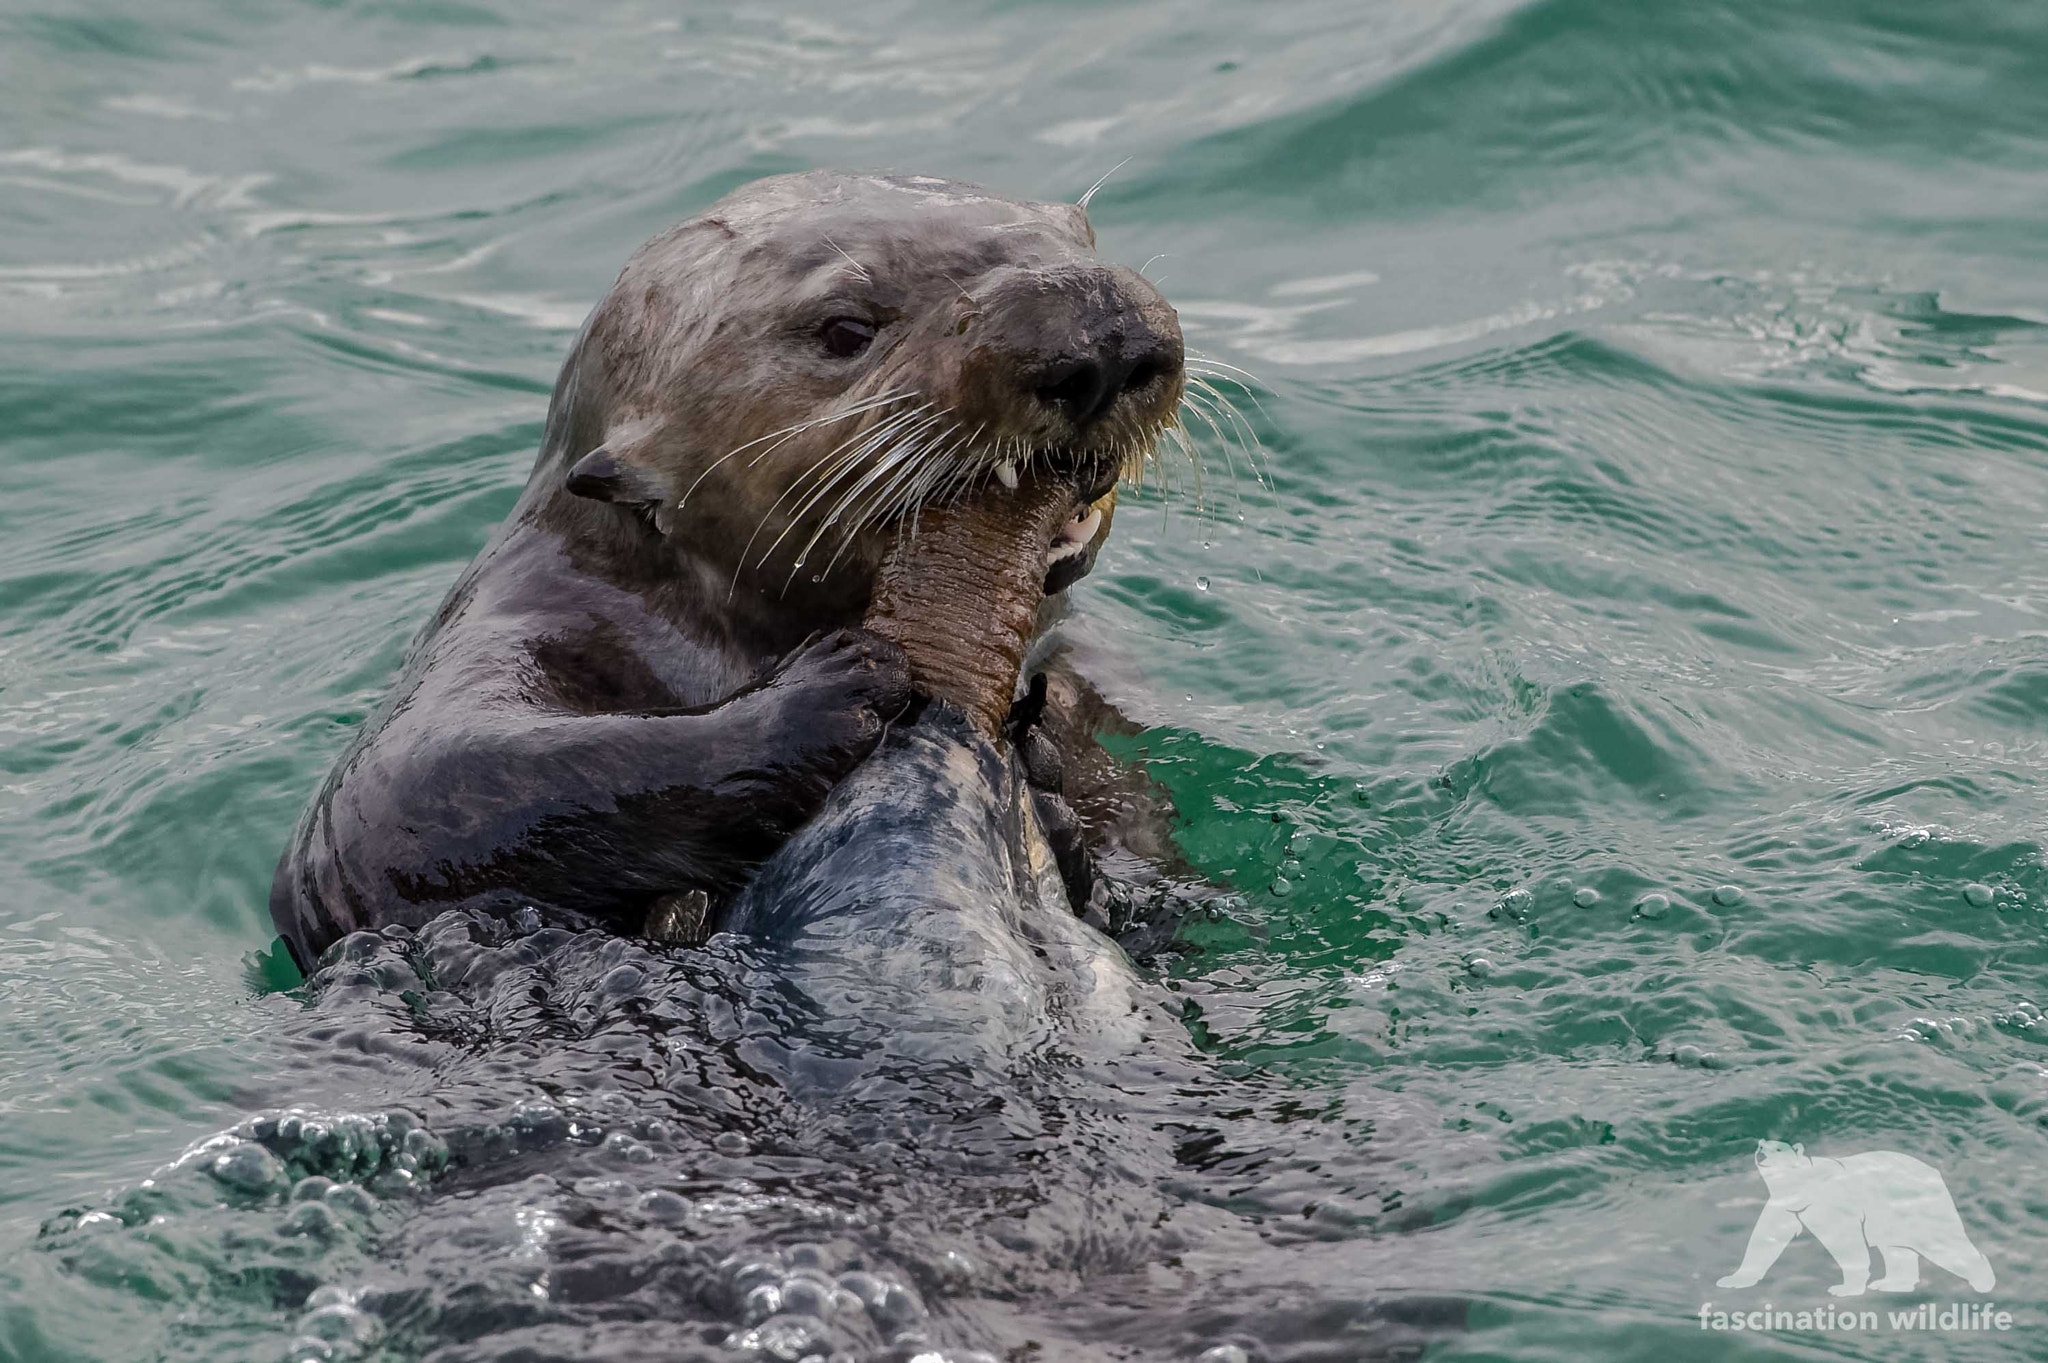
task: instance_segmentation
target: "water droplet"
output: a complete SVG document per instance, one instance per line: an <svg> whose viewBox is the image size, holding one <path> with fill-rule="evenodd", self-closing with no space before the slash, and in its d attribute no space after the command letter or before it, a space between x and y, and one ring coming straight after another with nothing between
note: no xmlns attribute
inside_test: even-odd
<svg viewBox="0 0 2048 1363"><path fill-rule="evenodd" d="M1488 978L1494 973L1496 968L1490 960L1480 956L1472 956L1466 963L1467 972L1477 978Z"/></svg>
<svg viewBox="0 0 2048 1363"><path fill-rule="evenodd" d="M1715 903L1725 907L1740 904L1745 896L1745 892L1740 886L1726 884L1716 888L1711 894Z"/></svg>
<svg viewBox="0 0 2048 1363"><path fill-rule="evenodd" d="M1519 918L1528 913L1534 898L1527 889L1517 889L1504 896L1500 902L1500 908L1509 915Z"/></svg>
<svg viewBox="0 0 2048 1363"><path fill-rule="evenodd" d="M1996 893L1990 886L1980 883L1973 883L1965 887L1964 895L1967 902L1974 907L1982 908L1990 906L1995 901Z"/></svg>
<svg viewBox="0 0 2048 1363"><path fill-rule="evenodd" d="M812 575L810 581L814 584L821 584L824 580L824 575L821 573Z"/></svg>
<svg viewBox="0 0 2048 1363"><path fill-rule="evenodd" d="M1271 885L1271 892L1277 896L1285 896L1291 893L1294 888L1292 883L1285 876L1276 876Z"/></svg>
<svg viewBox="0 0 2048 1363"><path fill-rule="evenodd" d="M1635 905L1635 915L1642 918L1653 919L1662 918L1669 911L1671 902L1668 896L1659 892L1652 892L1643 896Z"/></svg>
<svg viewBox="0 0 2048 1363"><path fill-rule="evenodd" d="M1573 903L1581 908L1591 908L1599 902L1600 896L1599 892L1590 885L1577 890L1573 897Z"/></svg>
<svg viewBox="0 0 2048 1363"><path fill-rule="evenodd" d="M1198 576L1195 584L1198 590L1206 592L1210 589L1210 580L1205 576Z"/></svg>

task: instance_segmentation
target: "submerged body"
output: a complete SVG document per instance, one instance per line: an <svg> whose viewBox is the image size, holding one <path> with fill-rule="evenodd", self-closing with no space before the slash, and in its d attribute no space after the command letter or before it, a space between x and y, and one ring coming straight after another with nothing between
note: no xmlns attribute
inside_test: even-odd
<svg viewBox="0 0 2048 1363"><path fill-rule="evenodd" d="M845 1019L872 1044L816 1060L819 1078L877 1055L1008 1068L1051 1044L1119 1047L1135 1040L1140 986L1119 946L1072 913L1055 854L1035 811L1034 793L1014 753L979 731L961 711L933 703L891 731L871 757L833 791L823 810L764 865L728 911L727 929L775 944L770 958L823 1016Z"/></svg>

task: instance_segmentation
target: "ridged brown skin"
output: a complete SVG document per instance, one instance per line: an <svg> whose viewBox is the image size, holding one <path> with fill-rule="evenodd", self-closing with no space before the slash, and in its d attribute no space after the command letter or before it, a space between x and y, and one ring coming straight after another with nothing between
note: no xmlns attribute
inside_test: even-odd
<svg viewBox="0 0 2048 1363"><path fill-rule="evenodd" d="M985 737L996 738L1008 713L1043 595L1045 548L1076 508L1073 486L1046 479L1028 483L1013 492L994 482L974 497L926 510L884 557L866 627L899 646L907 656L914 690L963 711Z"/></svg>

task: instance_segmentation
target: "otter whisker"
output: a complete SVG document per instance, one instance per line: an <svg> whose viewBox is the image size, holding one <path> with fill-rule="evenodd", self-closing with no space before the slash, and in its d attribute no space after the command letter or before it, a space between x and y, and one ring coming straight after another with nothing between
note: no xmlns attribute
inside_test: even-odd
<svg viewBox="0 0 2048 1363"><path fill-rule="evenodd" d="M1233 498L1241 511L1243 503L1243 495L1237 471L1237 461L1232 449L1233 440L1223 440L1222 445L1226 469L1230 476ZM1189 408L1197 412L1213 430L1217 425L1211 405L1191 387L1183 396L1183 403Z"/></svg>
<svg viewBox="0 0 2048 1363"><path fill-rule="evenodd" d="M1205 382L1201 387L1205 402L1237 432L1236 449L1242 453L1258 487L1269 491L1273 485L1268 466L1270 462L1266 449L1256 430L1229 398Z"/></svg>
<svg viewBox="0 0 2048 1363"><path fill-rule="evenodd" d="M1243 418L1232 401L1207 379L1221 379L1238 387L1251 401L1263 420L1271 425L1273 419L1258 395L1258 388L1269 387L1258 376L1238 366L1197 353L1192 353L1186 356L1186 373L1191 380L1204 381L1204 387L1243 423ZM1247 450L1248 458L1252 459L1255 475L1260 478L1262 486L1270 486L1270 477L1260 468L1252 450ZM1250 431L1257 453L1264 453L1263 443ZM1250 423L1244 422L1248 432Z"/></svg>
<svg viewBox="0 0 2048 1363"><path fill-rule="evenodd" d="M942 276L952 283L962 299L972 306L976 301L971 293L952 274L941 271ZM977 312L974 316L980 316Z"/></svg>
<svg viewBox="0 0 2048 1363"><path fill-rule="evenodd" d="M869 430L846 439L797 477L792 487L793 493L806 479L816 477L819 481L802 508L805 512L838 481L859 466L867 457L910 430L929 420L930 404L926 403L885 420Z"/></svg>
<svg viewBox="0 0 2048 1363"><path fill-rule="evenodd" d="M1177 421L1167 428L1166 433L1171 437L1183 456L1191 466L1198 464L1200 456L1196 448L1191 434L1182 423ZM1164 467L1162 462L1162 478Z"/></svg>
<svg viewBox="0 0 2048 1363"><path fill-rule="evenodd" d="M886 402L881 399L866 400L861 404L840 415L856 415L865 411L871 411L878 407L887 405L897 399L893 397ZM798 434L840 417L832 417L801 424L792 434ZM778 441L777 445L761 452L748 461L749 468L755 466L770 455L782 442ZM906 396L917 396L916 390L896 390Z"/></svg>
<svg viewBox="0 0 2048 1363"><path fill-rule="evenodd" d="M1201 352L1187 351L1184 357L1189 365L1199 364L1226 371L1238 376L1253 386L1271 388L1265 382L1252 372Z"/></svg>
<svg viewBox="0 0 2048 1363"><path fill-rule="evenodd" d="M899 498L901 491L928 467L943 459L950 447L948 442L957 442L959 426L950 424L946 430L924 435L915 447L902 453L895 475L882 484L856 514L849 515L838 546L823 571L829 574L860 532L871 524Z"/></svg>
<svg viewBox="0 0 2048 1363"><path fill-rule="evenodd" d="M1077 201L1077 206L1085 210L1094 196L1108 180L1129 163L1132 157L1127 156L1096 181Z"/></svg>
<svg viewBox="0 0 2048 1363"><path fill-rule="evenodd" d="M934 452L910 491L913 506L918 510L937 492L947 484L962 477L978 463L986 466L990 461L970 459L968 454L975 446L986 426L985 420L963 437Z"/></svg>
<svg viewBox="0 0 2048 1363"><path fill-rule="evenodd" d="M907 490L922 483L934 467L941 467L963 443L958 425L949 421L944 429L921 430L891 454L888 465L878 469L842 500L839 507L819 530L813 542L844 514L846 523L838 545L823 571L828 575L861 532L892 507L908 503ZM873 489L866 502L856 508L854 504L864 489Z"/></svg>
<svg viewBox="0 0 2048 1363"><path fill-rule="evenodd" d="M939 414L925 412L908 421L886 425L877 429L832 462L832 467L819 477L817 484L793 511L788 525L763 554L756 567L765 565L784 538L830 494L835 486L851 475L856 475L870 458L881 452L884 461L903 440L912 438L939 419ZM800 567L808 549L796 556Z"/></svg>
<svg viewBox="0 0 2048 1363"><path fill-rule="evenodd" d="M847 515L857 501L885 481L894 484L901 476L917 469L924 458L956 430L951 409L945 409L906 435L854 485L848 488L828 519L828 525Z"/></svg>
<svg viewBox="0 0 2048 1363"><path fill-rule="evenodd" d="M1245 434L1256 444L1256 433L1249 430L1241 415L1213 387L1195 378L1183 392L1183 404L1201 414L1222 442L1226 460L1234 468L1233 449L1246 453L1247 459L1251 458Z"/></svg>
<svg viewBox="0 0 2048 1363"><path fill-rule="evenodd" d="M1234 486L1237 478L1237 454L1243 454L1257 484L1262 487L1267 485L1259 467L1255 449L1260 448L1257 436L1239 412L1215 389L1199 379L1192 379L1183 395L1183 409L1195 412L1211 432L1215 433ZM1241 506L1241 489L1236 492Z"/></svg>
<svg viewBox="0 0 2048 1363"><path fill-rule="evenodd" d="M872 277L868 270L827 235L822 238L828 246L844 258L852 268L855 273L863 282L872 283Z"/></svg>
<svg viewBox="0 0 2048 1363"><path fill-rule="evenodd" d="M852 503L879 480L909 463L934 435L940 423L948 420L949 410L930 414L912 427L897 434L891 447L841 494L830 512L823 516L811 537L796 555L792 573L805 562L824 534L845 515ZM823 494L822 490L792 517L791 524L782 534L788 534ZM859 528L857 523L850 527L849 535Z"/></svg>
<svg viewBox="0 0 2048 1363"><path fill-rule="evenodd" d="M921 403L917 407L894 413L883 419L875 428L850 436L797 477L764 514L738 557L732 587L736 591L737 579L756 540L774 513L789 497L798 493L807 479L816 476L826 477L825 486L856 464L866 451L878 446L929 409L930 403ZM859 441L852 453L843 456L839 453ZM829 465L835 466L829 475L821 473ZM765 555L756 568L767 561Z"/></svg>
<svg viewBox="0 0 2048 1363"><path fill-rule="evenodd" d="M892 494L901 509L917 510L928 493L960 466L962 453L971 447L987 424L985 420L966 433L956 422L919 451L913 476L900 489L892 489ZM887 507L885 502L869 509L869 516L878 515Z"/></svg>
<svg viewBox="0 0 2048 1363"><path fill-rule="evenodd" d="M891 391L862 401L843 411L803 421L756 438L734 448L710 463L696 478L678 501L678 510L683 507L699 485L722 464L736 455L771 439L777 443L748 463L750 467L798 434L886 406L894 402L917 396L917 390L905 388Z"/></svg>
<svg viewBox="0 0 2048 1363"><path fill-rule="evenodd" d="M915 538L922 509L941 483L961 466L960 454L973 448L986 426L985 420L962 440L955 441L952 445L936 450L923 462L916 476L902 494L911 536Z"/></svg>
<svg viewBox="0 0 2048 1363"><path fill-rule="evenodd" d="M1199 385L1243 421L1234 404L1212 380L1222 380L1240 388L1251 401L1264 420L1271 422L1272 418L1263 405L1252 385L1256 381L1243 371L1228 366L1212 369L1190 365L1187 370L1188 382ZM1195 365L1216 363L1198 359ZM1256 443L1257 438L1254 432L1251 436ZM1245 422L1248 432L1250 423Z"/></svg>
<svg viewBox="0 0 2048 1363"><path fill-rule="evenodd" d="M757 566L764 565L783 541L825 497L831 489L877 450L883 450L881 457L846 490L841 493L831 512L823 517L811 537L795 555L790 577L804 564L821 537L840 517L853 497L903 458L906 445L913 449L928 436L948 414L942 411L928 414L911 424L888 431L883 440L866 442L843 461L793 513L788 524L764 553Z"/></svg>
<svg viewBox="0 0 2048 1363"><path fill-rule="evenodd" d="M1243 453L1257 483L1262 487L1270 487L1270 481L1260 463L1264 448L1256 431L1228 396L1202 376L1191 374L1182 399L1186 405L1205 414L1213 429L1219 421L1228 427L1227 433L1219 430L1219 436L1225 436L1225 449L1227 458L1232 446Z"/></svg>

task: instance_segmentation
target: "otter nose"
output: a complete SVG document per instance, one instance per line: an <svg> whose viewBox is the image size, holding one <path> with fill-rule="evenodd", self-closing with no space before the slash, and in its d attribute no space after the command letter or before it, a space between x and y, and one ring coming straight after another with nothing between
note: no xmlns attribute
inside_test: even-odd
<svg viewBox="0 0 2048 1363"><path fill-rule="evenodd" d="M1091 352L1063 354L1050 361L1032 375L1033 392L1039 403L1060 408L1076 427L1085 427L1105 415L1124 394L1137 392L1179 368L1178 350L1146 328L1136 334L1114 337Z"/></svg>

